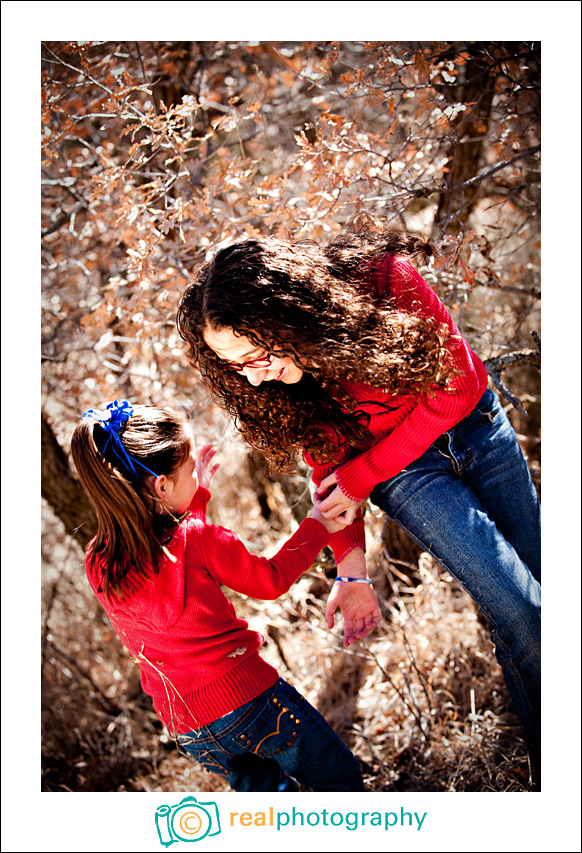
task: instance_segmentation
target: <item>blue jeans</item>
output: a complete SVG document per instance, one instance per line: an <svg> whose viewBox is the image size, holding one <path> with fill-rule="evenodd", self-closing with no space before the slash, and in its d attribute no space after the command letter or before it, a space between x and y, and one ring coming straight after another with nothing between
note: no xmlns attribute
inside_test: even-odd
<svg viewBox="0 0 582 853"><path fill-rule="evenodd" d="M298 783L317 791L364 791L360 767L354 756L334 732L321 714L283 679L279 679L273 686L254 699L216 721L192 732L178 735L178 743L205 768L221 775L235 791L298 791Z"/></svg>
<svg viewBox="0 0 582 853"><path fill-rule="evenodd" d="M539 762L540 714L540 509L536 492L515 434L495 394L488 389L471 413L432 444L424 454L396 476L376 486L369 497L455 577L473 598L489 622L490 631L513 705L522 722L533 762Z"/></svg>

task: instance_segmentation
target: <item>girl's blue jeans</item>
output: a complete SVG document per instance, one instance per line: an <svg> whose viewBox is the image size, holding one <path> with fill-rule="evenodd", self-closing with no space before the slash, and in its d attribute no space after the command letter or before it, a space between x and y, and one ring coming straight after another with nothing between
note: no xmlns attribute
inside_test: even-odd
<svg viewBox="0 0 582 853"><path fill-rule="evenodd" d="M315 791L364 791L360 766L353 755L331 728L322 715L287 682L280 678L272 687L247 703L216 721L186 734L177 735L179 744L205 768L222 776L235 791L298 791L298 783Z"/></svg>
<svg viewBox="0 0 582 853"><path fill-rule="evenodd" d="M377 485L371 494L371 500L446 568L466 589L487 619L496 651L512 701L524 727L532 760L539 762L540 705L540 508L536 492L514 431L495 394L487 390L472 413L438 439L422 456L393 478Z"/></svg>

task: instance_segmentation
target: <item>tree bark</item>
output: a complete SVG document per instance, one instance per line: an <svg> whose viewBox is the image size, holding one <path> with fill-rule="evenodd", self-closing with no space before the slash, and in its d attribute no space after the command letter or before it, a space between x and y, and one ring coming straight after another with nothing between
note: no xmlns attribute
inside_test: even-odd
<svg viewBox="0 0 582 853"><path fill-rule="evenodd" d="M72 472L66 455L59 443L46 417L41 414L41 494L51 506L57 516L64 524L67 533L71 534L84 549L96 532L96 522L89 501Z"/></svg>
<svg viewBox="0 0 582 853"><path fill-rule="evenodd" d="M448 186L455 187L476 176L479 172L485 136L488 130L496 76L489 59L485 55L477 54L468 61L465 70L465 81L454 100L467 105L467 109L459 114L453 122L456 138L452 143L449 158ZM481 183L477 183L453 192L443 192L440 197L435 222L438 225L444 224L444 233L455 232L466 222L475 204Z"/></svg>

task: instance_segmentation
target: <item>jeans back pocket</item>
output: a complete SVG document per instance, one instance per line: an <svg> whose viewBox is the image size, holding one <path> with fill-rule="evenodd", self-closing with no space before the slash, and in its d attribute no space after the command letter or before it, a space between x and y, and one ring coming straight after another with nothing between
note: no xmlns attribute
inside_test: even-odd
<svg viewBox="0 0 582 853"><path fill-rule="evenodd" d="M233 740L236 744L246 750L262 757L273 756L293 746L298 736L301 720L295 709L288 707L277 695L275 690L268 698L259 714L239 731L234 735Z"/></svg>

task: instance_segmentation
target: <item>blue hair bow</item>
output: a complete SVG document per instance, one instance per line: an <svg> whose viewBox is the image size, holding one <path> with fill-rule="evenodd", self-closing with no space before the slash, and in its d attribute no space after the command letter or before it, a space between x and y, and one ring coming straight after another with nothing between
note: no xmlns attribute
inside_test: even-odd
<svg viewBox="0 0 582 853"><path fill-rule="evenodd" d="M120 427L129 420L133 413L133 406L127 401L120 402L116 400L106 406L106 411L90 410L83 414L82 420L94 420L109 434L102 452L104 459L107 448L111 443L111 450L120 461L124 467L132 473L137 479L138 475L135 466L136 464L157 478L157 475L138 460L129 456L118 434Z"/></svg>

